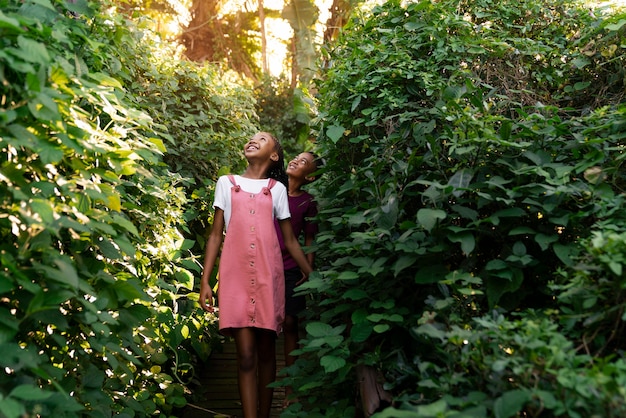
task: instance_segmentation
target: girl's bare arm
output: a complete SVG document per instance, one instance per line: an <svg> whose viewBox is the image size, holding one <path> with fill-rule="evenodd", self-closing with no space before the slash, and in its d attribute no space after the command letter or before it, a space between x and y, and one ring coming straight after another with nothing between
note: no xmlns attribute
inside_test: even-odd
<svg viewBox="0 0 626 418"><path fill-rule="evenodd" d="M280 226L286 248L297 263L306 278L309 276L312 271L312 267L308 261L306 256L294 234L291 224L290 219L279 220Z"/></svg>
<svg viewBox="0 0 626 418"><path fill-rule="evenodd" d="M200 285L199 303L204 310L209 312L213 311L212 301L213 297L213 293L209 281L212 272L223 241L224 221L224 213L222 209L216 208L212 228L207 241L203 268Z"/></svg>

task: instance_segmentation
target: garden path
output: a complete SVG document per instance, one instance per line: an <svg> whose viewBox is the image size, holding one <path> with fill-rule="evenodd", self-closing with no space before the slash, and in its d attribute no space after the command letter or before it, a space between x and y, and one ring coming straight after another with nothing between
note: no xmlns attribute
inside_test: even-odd
<svg viewBox="0 0 626 418"><path fill-rule="evenodd" d="M196 394L197 400L190 402L180 414L180 418L241 418L242 415L237 383L236 358L235 345L231 339L227 339L219 349L214 350L210 357L199 372L199 379L201 383L196 390L202 391ZM275 388L271 418L279 418L284 398L284 388ZM279 372L284 367L283 340L282 334L278 338L276 347L277 357L277 368Z"/></svg>

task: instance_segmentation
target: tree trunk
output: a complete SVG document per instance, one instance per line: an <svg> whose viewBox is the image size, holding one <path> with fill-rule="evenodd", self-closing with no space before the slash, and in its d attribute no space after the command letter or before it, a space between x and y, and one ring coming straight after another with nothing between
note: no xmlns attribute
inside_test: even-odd
<svg viewBox="0 0 626 418"><path fill-rule="evenodd" d="M326 23L326 28L324 32L324 44L330 44L335 39L336 39L341 29L346 23L352 8L350 0L333 0L333 3L329 10L331 14Z"/></svg>
<svg viewBox="0 0 626 418"><path fill-rule="evenodd" d="M193 0L190 11L191 19L188 25L184 30L181 36L182 43L185 47L185 54L188 59L199 62L207 60L210 61L216 61L215 39L222 38L223 36L220 20L215 19L219 12L219 0Z"/></svg>
<svg viewBox="0 0 626 418"><path fill-rule="evenodd" d="M269 73L268 63L267 56L267 42L265 26L265 15L264 4L263 0L258 0L258 11L260 24L261 44L262 68L263 73L265 74Z"/></svg>

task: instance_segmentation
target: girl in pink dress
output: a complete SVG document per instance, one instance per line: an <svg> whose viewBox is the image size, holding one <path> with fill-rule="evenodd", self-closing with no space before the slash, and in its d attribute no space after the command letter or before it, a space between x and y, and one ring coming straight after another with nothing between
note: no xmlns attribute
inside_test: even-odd
<svg viewBox="0 0 626 418"><path fill-rule="evenodd" d="M267 386L276 379L276 336L282 329L285 306L284 274L281 250L274 225L274 219L278 220L286 248L302 271L304 279L311 273L311 267L293 232L290 219L283 152L278 140L266 132L259 132L244 146L244 153L249 165L242 175L221 176L216 184L214 206L215 210L214 221L207 243L203 270L201 279L199 301L202 308L207 311L213 311L213 292L208 281L223 243L219 265L218 280L219 328L222 334L234 337L237 353L239 389L244 418L267 418L270 414L273 390Z"/></svg>

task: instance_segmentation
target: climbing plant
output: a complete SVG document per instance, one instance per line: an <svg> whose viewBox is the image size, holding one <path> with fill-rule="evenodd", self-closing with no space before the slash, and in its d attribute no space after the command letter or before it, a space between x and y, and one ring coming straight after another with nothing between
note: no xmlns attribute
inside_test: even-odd
<svg viewBox="0 0 626 418"><path fill-rule="evenodd" d="M359 405L356 366L365 365L380 371L384 389L394 396L392 405L377 416L539 416L542 412L557 416L621 415L625 407L621 397L620 336L610 331L621 326L621 299L608 278L621 272L623 166L624 110L623 104L624 16L618 10L593 12L574 1L485 1L388 2L353 18L336 44L326 50L328 66L319 84L318 145L327 162L324 180L313 184L322 208L318 219L323 229L317 239L318 271L300 290L311 295L308 323L299 359L283 382L297 387L298 403L285 412L286 416L352 416ZM595 283L590 292L577 289L581 284ZM617 308L603 312L617 301Z"/></svg>

